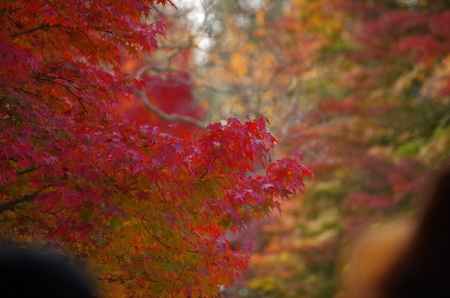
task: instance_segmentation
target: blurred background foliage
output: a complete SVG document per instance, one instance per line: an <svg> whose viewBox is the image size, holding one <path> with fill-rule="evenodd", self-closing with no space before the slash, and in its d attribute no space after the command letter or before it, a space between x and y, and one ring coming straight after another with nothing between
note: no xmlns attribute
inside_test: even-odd
<svg viewBox="0 0 450 298"><path fill-rule="evenodd" d="M302 153L306 164L313 169L315 176L308 184L306 194L283 205L281 214L256 225L254 236L256 244L249 271L234 288L224 289L225 297L272 298L308 297L313 298L333 297L337 294L343 253L355 237L368 226L384 220L414 213L426 175L449 159L450 143L450 1L392 0L379 1L363 0L220 0L184 2L173 17L183 17L195 25L189 34L173 25L171 29L189 38L175 38L179 44L167 49L167 54L188 51L194 58L188 67L195 86L195 99L208 111L207 120L216 121L230 117L250 118L260 115L267 117L273 131L282 145L279 154Z"/></svg>

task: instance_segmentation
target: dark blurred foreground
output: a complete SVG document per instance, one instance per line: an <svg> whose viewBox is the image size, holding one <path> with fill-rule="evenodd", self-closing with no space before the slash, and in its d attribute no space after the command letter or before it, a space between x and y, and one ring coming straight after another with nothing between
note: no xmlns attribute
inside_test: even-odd
<svg viewBox="0 0 450 298"><path fill-rule="evenodd" d="M355 246L349 263L343 273L343 288L341 294L337 297L348 298L419 298L430 297L439 298L450 297L450 286L446 272L450 265L450 166L437 175L426 192L427 196L424 205L417 218L389 224L368 233Z"/></svg>
<svg viewBox="0 0 450 298"><path fill-rule="evenodd" d="M0 265L1 271L0 295L4 298L21 298L44 297L50 298L54 297L63 298L90 298L97 297L93 281L81 267L71 262L67 257L48 250L33 248L25 248L8 244L0 248Z"/></svg>

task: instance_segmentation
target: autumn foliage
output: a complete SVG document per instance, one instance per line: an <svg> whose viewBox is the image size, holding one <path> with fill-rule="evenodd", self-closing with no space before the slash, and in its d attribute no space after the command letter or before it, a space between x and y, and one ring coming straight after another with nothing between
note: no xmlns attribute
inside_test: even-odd
<svg viewBox="0 0 450 298"><path fill-rule="evenodd" d="M226 0L230 12L223 17L226 37L215 42L209 63L223 69L225 65L233 66L232 59L219 59L224 51L247 63L236 63L235 75L223 78L233 89L232 96L238 98L233 106L235 113L273 113L277 119L271 123L281 136L280 141L282 150L303 152L305 161L315 173L314 179L308 186L307 192L298 199L283 205L282 217L273 220L262 226L261 245L252 257L247 279L230 292L230 297L311 297L324 298L335 297L339 290L341 272L346 270L346 264L341 258L357 235L373 224L401 216L412 216L422 196L423 182L434 169L442 167L450 154L450 104L448 86L450 80L449 31L450 25L448 1L356 0L283 0L277 1L262 1L254 7Z"/></svg>
<svg viewBox="0 0 450 298"><path fill-rule="evenodd" d="M160 117L178 113L201 121L202 111L192 102L190 84L176 84L174 78L190 79L188 75L179 72L159 77L147 75L137 76L123 70L126 60L156 51L158 37L165 33L165 24L155 11L155 6L172 3L164 0L88 1L2 1L0 6L0 212L2 237L25 241L36 241L70 250L87 260L100 280L106 296L117 297L214 297L221 286L230 284L246 266L248 257L245 251L230 246L226 235L241 228L251 219L260 217L279 205L279 200L303 189L303 178L311 173L295 158L270 162L271 151L276 143L263 118L246 122L233 119L201 128L189 123L173 123ZM146 101L153 110L152 116L142 116L149 111L141 101Z"/></svg>

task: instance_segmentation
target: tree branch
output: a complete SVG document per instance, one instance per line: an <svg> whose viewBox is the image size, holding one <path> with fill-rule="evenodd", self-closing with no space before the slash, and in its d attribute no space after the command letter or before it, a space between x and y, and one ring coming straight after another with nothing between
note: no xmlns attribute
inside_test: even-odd
<svg viewBox="0 0 450 298"><path fill-rule="evenodd" d="M28 34L32 33L36 31L43 30L47 30L55 26L52 26L48 24L41 24L41 25L19 32L12 34L11 37L14 38L19 37L19 36Z"/></svg>
<svg viewBox="0 0 450 298"><path fill-rule="evenodd" d="M144 91L139 90L135 90L135 95L144 105L150 112L154 113L163 120L175 122L179 122L192 125L201 128L205 128L204 123L192 117L176 114L169 114L165 112L153 104L151 102L147 96ZM131 78L136 79L140 79L145 72L152 67L149 65L144 65L134 72L131 76Z"/></svg>
<svg viewBox="0 0 450 298"><path fill-rule="evenodd" d="M136 91L136 95L143 103L146 108L150 111L154 113L159 117L164 120L168 121L179 122L192 125L200 128L204 128L205 126L202 122L194 118L187 116L176 114L169 114L163 111L159 108L151 103L147 96L144 92L140 91Z"/></svg>
<svg viewBox="0 0 450 298"><path fill-rule="evenodd" d="M21 204L35 200L38 195L44 190L48 187L45 187L29 194L23 195L23 196L13 200L6 202L0 204L0 213L10 210L14 209L16 207Z"/></svg>
<svg viewBox="0 0 450 298"><path fill-rule="evenodd" d="M16 174L19 175L24 175L34 171L38 169L38 167L34 166L33 166L19 170L16 171Z"/></svg>

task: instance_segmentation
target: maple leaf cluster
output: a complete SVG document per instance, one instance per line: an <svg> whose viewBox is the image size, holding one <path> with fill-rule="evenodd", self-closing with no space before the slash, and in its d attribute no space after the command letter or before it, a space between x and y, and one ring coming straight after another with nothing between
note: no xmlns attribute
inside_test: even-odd
<svg viewBox="0 0 450 298"><path fill-rule="evenodd" d="M142 89L158 99L160 108L166 111L183 113L191 104L190 85L171 84L172 76L164 78L149 76L137 79L122 71L123 57L156 50L158 36L165 33L165 23L154 14L154 6L171 2L166 0L88 1L38 1L1 1L0 6L0 191L0 216L9 222L2 229L3 235L29 241L39 240L69 248L92 262L107 293L115 286L128 291L128 297L203 297L216 295L220 285L228 285L246 267L247 253L232 248L226 236L228 232L238 229L252 219L265 215L279 204L279 199L302 190L304 177L310 175L310 171L294 158L270 162L269 158L276 141L267 130L264 118L242 123L235 119L210 125L204 129L183 128L182 134L163 121L151 121L118 111L124 101L136 100L136 91ZM202 112L192 109L187 115L199 118Z"/></svg>

